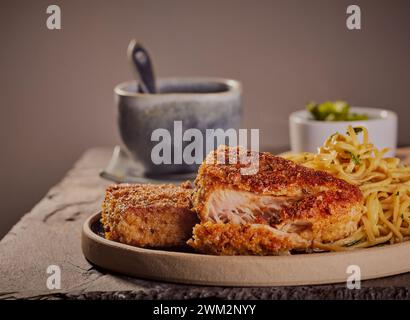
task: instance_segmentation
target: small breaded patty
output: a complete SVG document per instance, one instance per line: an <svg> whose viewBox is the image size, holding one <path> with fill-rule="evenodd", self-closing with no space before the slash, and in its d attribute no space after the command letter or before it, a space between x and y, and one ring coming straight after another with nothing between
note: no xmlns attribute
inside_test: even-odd
<svg viewBox="0 0 410 320"><path fill-rule="evenodd" d="M122 184L118 185L111 185L106 189L105 198L102 207L102 216L101 221L103 225L106 239L112 240L127 244L143 247L168 247L181 246L185 244L192 234L192 228L198 221L197 215L191 210L191 202L190 198L192 190L187 184L180 186L169 184L156 185L142 184Z"/></svg>

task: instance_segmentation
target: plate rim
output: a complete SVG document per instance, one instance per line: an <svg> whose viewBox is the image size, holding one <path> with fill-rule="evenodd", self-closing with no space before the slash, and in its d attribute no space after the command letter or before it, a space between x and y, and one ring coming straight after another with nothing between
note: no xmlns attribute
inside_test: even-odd
<svg viewBox="0 0 410 320"><path fill-rule="evenodd" d="M306 253L302 253L295 255L263 256L254 256L250 255L236 256L221 256L204 254L173 251L169 251L158 249L150 249L129 245L106 239L95 233L91 228L91 224L101 217L101 211L93 214L85 220L82 229L82 248L84 256L93 263L103 268L133 276L141 277L140 276L126 272L115 270L113 268L94 261L95 260L85 246L91 241L96 244L108 247L112 249L121 251L136 255L149 255L155 258L176 258L192 260L205 259L210 262L229 263L236 264L240 263L245 264L259 262L270 262L279 261L283 263L290 263L295 259L299 259L299 263L303 263L317 259L323 259L323 257L336 258L342 257L351 258L367 252L377 255L382 255L386 250L390 252L395 249L399 250L408 246L410 253L410 240L400 243L382 246L338 252ZM210 281L192 280L184 280L179 278L171 279L173 277L157 275L141 276L142 278L179 283L222 286L289 286L304 285L331 284L345 282L348 276L347 273L345 277L342 281L338 276L332 279L312 281L300 283L289 280L283 282L283 284L274 281L267 283L250 283L237 281L232 283L228 281L222 283ZM362 276L361 280L373 279L410 272L410 264L398 270L367 275Z"/></svg>

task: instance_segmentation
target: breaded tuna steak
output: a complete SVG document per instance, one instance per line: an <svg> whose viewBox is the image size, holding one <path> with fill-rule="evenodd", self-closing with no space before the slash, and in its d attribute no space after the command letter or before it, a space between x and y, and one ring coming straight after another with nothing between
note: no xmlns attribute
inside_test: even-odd
<svg viewBox="0 0 410 320"><path fill-rule="evenodd" d="M139 184L123 184L110 186L106 189L105 198L102 208L102 217L101 221L104 227L105 237L108 239L132 245L144 247L169 247L185 245L186 242L192 234L192 228L198 221L197 215L190 209L191 205L191 189L170 184L157 185Z"/></svg>
<svg viewBox="0 0 410 320"><path fill-rule="evenodd" d="M193 206L202 223L195 226L192 239L187 243L201 252L224 255L247 254L269 255L286 253L293 249L305 250L312 247L313 241L330 242L345 238L357 230L363 208L362 201L363 197L359 188L322 171L310 169L269 153L257 153L241 149L222 146L210 153L200 168L195 183L195 190L193 196ZM246 164L229 164L229 157L236 155L238 160L244 153L249 157L259 156L259 171L253 175L242 175L241 170ZM226 163L221 163L220 159L224 159Z"/></svg>

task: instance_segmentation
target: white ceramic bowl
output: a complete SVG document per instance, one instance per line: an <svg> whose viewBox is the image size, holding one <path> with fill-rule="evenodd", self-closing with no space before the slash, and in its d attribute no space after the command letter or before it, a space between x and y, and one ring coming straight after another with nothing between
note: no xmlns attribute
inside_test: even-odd
<svg viewBox="0 0 410 320"><path fill-rule="evenodd" d="M369 116L369 120L351 121L339 121L335 122L327 121L318 121L313 119L308 111L304 110L293 112L289 117L291 152L317 152L318 147L322 146L327 137L336 132L342 133L346 132L346 128L350 124L353 126L363 126L367 128L369 132L369 139L376 147L381 148L389 147L390 151L385 155L390 156L394 156L397 144L397 116L394 112L384 109L360 107L352 107L350 112L360 113L364 113Z"/></svg>

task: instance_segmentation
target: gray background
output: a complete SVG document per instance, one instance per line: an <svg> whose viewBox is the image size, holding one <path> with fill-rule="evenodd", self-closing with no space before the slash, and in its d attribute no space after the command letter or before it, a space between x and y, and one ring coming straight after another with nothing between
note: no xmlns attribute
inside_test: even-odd
<svg viewBox="0 0 410 320"><path fill-rule="evenodd" d="M0 5L0 70L1 106L0 111L1 169L0 190L2 204L0 214L0 237L43 196L49 187L58 181L85 149L94 146L111 146L119 142L114 115L112 90L115 84L133 77L124 55L130 38L136 37L148 48L154 58L157 76L218 76L239 79L244 84L245 120L244 127L261 129L261 145L280 147L288 145L288 113L303 107L307 100L344 99L356 105L391 108L400 114L399 142L402 146L410 144L409 108L410 82L410 1L197 1L191 0L155 1L10 1L1 0ZM347 5L360 4L362 11L362 31L348 31L345 25ZM62 11L62 31L49 31L46 27L46 7L51 4L60 4Z"/></svg>

